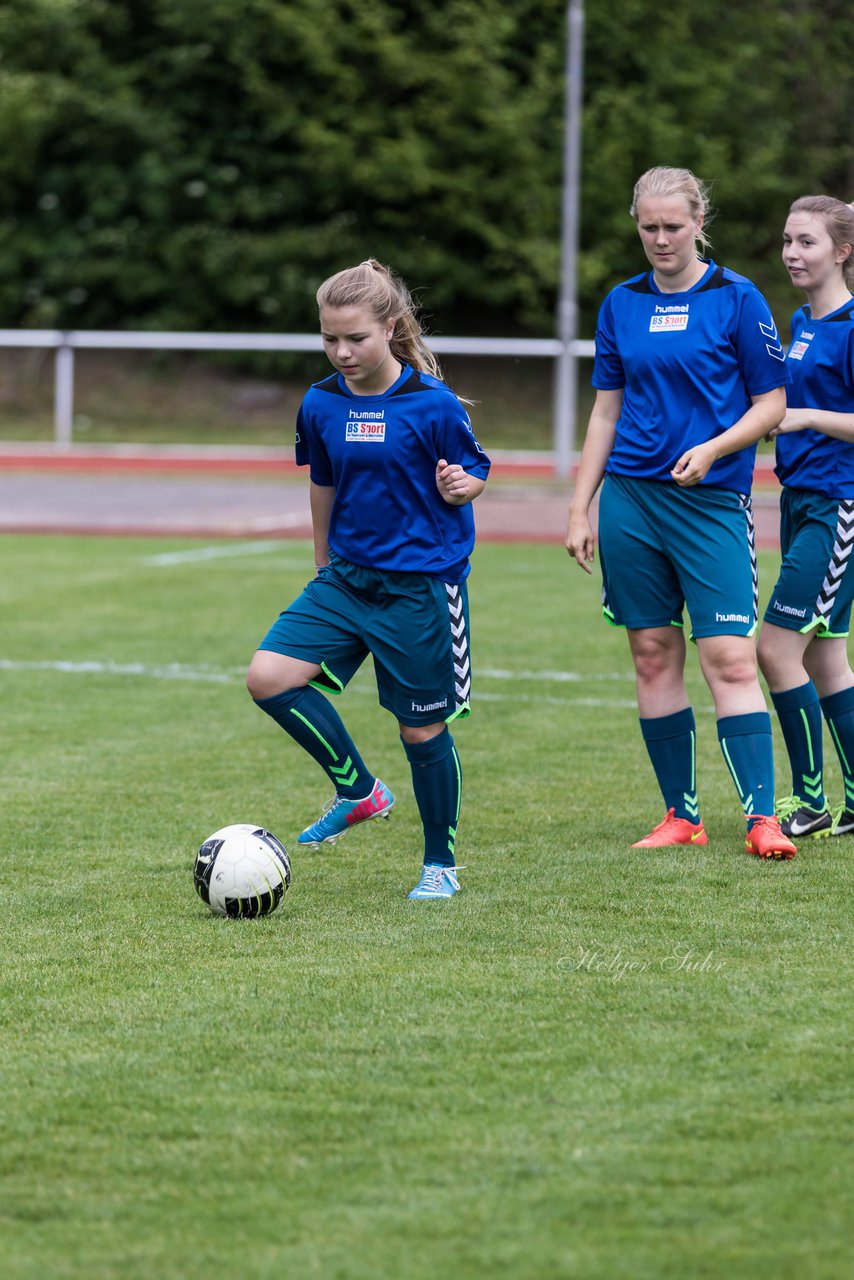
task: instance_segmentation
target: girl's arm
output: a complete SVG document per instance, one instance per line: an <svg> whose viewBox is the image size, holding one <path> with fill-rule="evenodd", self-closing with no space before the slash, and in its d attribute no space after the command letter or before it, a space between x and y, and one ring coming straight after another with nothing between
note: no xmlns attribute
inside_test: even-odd
<svg viewBox="0 0 854 1280"><path fill-rule="evenodd" d="M807 429L811 429L831 437L850 442L854 441L854 413L847 413L805 408L788 408L782 421L769 432L771 437Z"/></svg>
<svg viewBox="0 0 854 1280"><path fill-rule="evenodd" d="M713 464L721 458L748 447L773 432L783 418L786 410L786 395L784 386L759 395L751 397L751 407L732 427L713 439L685 450L670 473L679 487L690 487L700 482L706 475Z"/></svg>
<svg viewBox="0 0 854 1280"><path fill-rule="evenodd" d="M568 525L565 544L569 553L583 570L590 573L594 555L595 540L589 518L589 508L603 477L608 459L613 447L617 422L621 413L623 391L618 390L598 390L589 422L569 511Z"/></svg>
<svg viewBox="0 0 854 1280"><path fill-rule="evenodd" d="M322 486L310 481L310 505L313 529L316 567L321 568L329 563L329 549L328 536L332 508L336 492L333 486Z"/></svg>

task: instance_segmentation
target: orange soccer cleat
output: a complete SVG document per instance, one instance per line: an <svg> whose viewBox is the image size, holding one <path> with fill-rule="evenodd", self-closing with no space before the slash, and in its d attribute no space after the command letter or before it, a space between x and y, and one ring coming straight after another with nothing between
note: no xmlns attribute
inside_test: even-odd
<svg viewBox="0 0 854 1280"><path fill-rule="evenodd" d="M779 822L775 816L759 816L753 822L747 834L745 847L747 852L766 860L789 860L795 857L797 847L781 830Z"/></svg>
<svg viewBox="0 0 854 1280"><path fill-rule="evenodd" d="M707 845L707 836L702 823L695 824L686 819L675 817L675 808L670 808L661 822L655 826L650 834L630 847L635 848L651 848L692 844Z"/></svg>

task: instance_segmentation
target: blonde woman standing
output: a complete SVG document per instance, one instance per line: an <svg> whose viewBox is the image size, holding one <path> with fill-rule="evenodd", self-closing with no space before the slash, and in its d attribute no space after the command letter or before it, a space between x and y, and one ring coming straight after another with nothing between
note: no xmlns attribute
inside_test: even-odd
<svg viewBox="0 0 854 1280"><path fill-rule="evenodd" d="M684 679L686 652L683 611L687 609L702 671L714 700L720 745L741 801L746 823L746 850L763 859L789 859L796 846L782 834L775 815L771 722L757 675L754 639L757 606L756 569L750 494L756 442L779 423L785 411L786 361L766 302L752 283L705 256L708 201L703 184L688 170L657 166L637 180L631 210L650 269L613 288L599 311L593 384L597 391L570 510L566 545L570 555L589 573L595 545L588 509L604 476L599 515L604 612L613 624L626 627L635 668L641 732L665 803L665 817L635 848L708 843L697 792L695 722Z"/></svg>

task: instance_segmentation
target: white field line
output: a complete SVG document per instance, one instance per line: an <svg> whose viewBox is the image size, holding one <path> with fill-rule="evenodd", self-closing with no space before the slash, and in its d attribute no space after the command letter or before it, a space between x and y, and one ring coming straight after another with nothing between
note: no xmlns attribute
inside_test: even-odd
<svg viewBox="0 0 854 1280"><path fill-rule="evenodd" d="M279 529L298 528L305 526L310 526L311 517L309 512L260 517L250 520L243 519L232 521L227 527L236 532L248 529L258 533L268 530L274 531Z"/></svg>
<svg viewBox="0 0 854 1280"><path fill-rule="evenodd" d="M244 674L244 668L222 669L203 665L190 667L179 663L157 664L104 662L95 660L77 661L58 660L52 661L19 661L0 658L0 670L13 671L31 671L38 670L74 674L138 675L156 678L229 681ZM630 673L610 672L585 676L575 672L496 669L487 668L476 671L479 679L506 681L528 680L540 683L576 683L608 681L631 681L635 678Z"/></svg>
<svg viewBox="0 0 854 1280"><path fill-rule="evenodd" d="M476 677L499 680L529 680L546 683L571 683L609 681L634 681L635 677L632 672L603 672L584 675L580 673L548 670L540 671L523 669L518 671L507 669L485 668L477 666L475 670Z"/></svg>
<svg viewBox="0 0 854 1280"><path fill-rule="evenodd" d="M268 554L277 552L281 553L285 546L291 551L294 544L269 539L264 541L212 545L190 550L162 553L145 557L142 563L160 567L211 561L221 559ZM310 551L306 557L295 558L291 555L287 560L286 567L298 567L310 560Z"/></svg>
<svg viewBox="0 0 854 1280"><path fill-rule="evenodd" d="M80 662L56 661L29 662L0 659L0 671L38 671L77 675L135 676L157 679L178 680L192 682L233 683L235 675L214 669L190 668L177 663L161 665L150 665L139 663L115 663L91 661Z"/></svg>
<svg viewBox="0 0 854 1280"><path fill-rule="evenodd" d="M99 675L222 684L231 684L244 677L244 668L220 669L202 666L190 667L179 663L163 664L121 663L94 661L20 661L0 658L0 672L51 672L69 675ZM531 703L567 706L637 710L634 699L586 697L557 697L543 693L529 693L516 690L507 693L483 691L477 688L474 702ZM539 684L556 683L596 683L602 681L633 681L633 674L620 672L596 673L588 677L572 672L546 671L514 671L502 669L485 669L477 673L478 679L500 681L532 680ZM350 686L348 693L376 696L372 684L368 679ZM696 710L713 712L713 707L699 706Z"/></svg>

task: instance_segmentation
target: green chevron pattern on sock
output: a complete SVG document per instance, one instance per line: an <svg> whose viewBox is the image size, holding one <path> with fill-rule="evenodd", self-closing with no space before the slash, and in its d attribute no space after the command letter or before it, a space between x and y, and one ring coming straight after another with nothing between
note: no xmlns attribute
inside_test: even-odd
<svg viewBox="0 0 854 1280"><path fill-rule="evenodd" d="M342 766L332 765L328 766L330 775L336 782L336 789L340 791L354 785L358 777L358 770L353 763L352 758L349 754Z"/></svg>
<svg viewBox="0 0 854 1280"><path fill-rule="evenodd" d="M823 782L822 709L815 687L810 679L804 685L771 694L772 703L777 714L787 751L792 774L792 793L814 809L824 809L827 804Z"/></svg>
<svg viewBox="0 0 854 1280"><path fill-rule="evenodd" d="M665 717L640 718L640 725L645 744L667 809L673 808L677 817L699 824L699 805L696 784L696 734L693 710L689 707Z"/></svg>
<svg viewBox="0 0 854 1280"><path fill-rule="evenodd" d="M367 769L337 711L323 694L313 687L305 687L288 691L270 698L256 701L257 705L267 714L320 765L335 788L337 793L347 799L360 799L370 794L375 781L374 775Z"/></svg>

